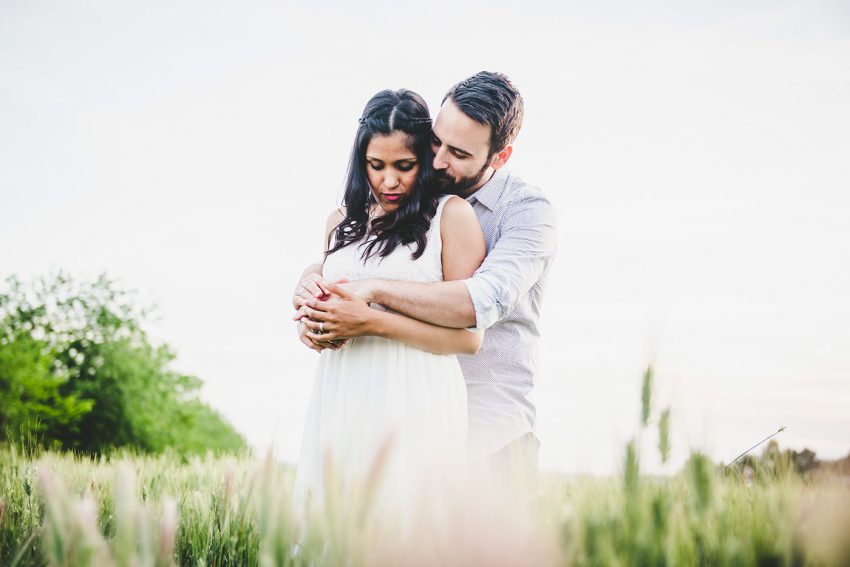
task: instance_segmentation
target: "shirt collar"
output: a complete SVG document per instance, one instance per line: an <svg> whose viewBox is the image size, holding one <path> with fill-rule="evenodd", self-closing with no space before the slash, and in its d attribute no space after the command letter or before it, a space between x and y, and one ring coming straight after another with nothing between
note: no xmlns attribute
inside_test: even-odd
<svg viewBox="0 0 850 567"><path fill-rule="evenodd" d="M504 168L500 168L494 172L493 176L480 188L474 193L465 199L472 205L477 201L483 205L491 211L495 211L495 206L507 184L510 173Z"/></svg>

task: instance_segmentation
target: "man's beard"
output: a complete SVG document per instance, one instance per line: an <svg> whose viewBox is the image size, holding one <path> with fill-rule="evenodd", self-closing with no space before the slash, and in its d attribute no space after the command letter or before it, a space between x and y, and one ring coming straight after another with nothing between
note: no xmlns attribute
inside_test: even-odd
<svg viewBox="0 0 850 567"><path fill-rule="evenodd" d="M489 166L489 159L480 170L471 176L463 177L457 180L448 175L445 170L435 170L434 173L442 193L464 196L471 189L479 183L483 177Z"/></svg>

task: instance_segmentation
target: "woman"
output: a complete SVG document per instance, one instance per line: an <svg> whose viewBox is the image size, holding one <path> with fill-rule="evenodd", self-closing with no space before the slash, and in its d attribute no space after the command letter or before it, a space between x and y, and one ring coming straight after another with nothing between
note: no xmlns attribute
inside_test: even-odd
<svg viewBox="0 0 850 567"><path fill-rule="evenodd" d="M301 458L296 481L296 501L326 507L341 498L348 505L364 505L402 529L410 526L411 514L424 504L422 496L464 466L467 430L465 384L455 354L477 352L483 335L463 329L449 329L406 318L402 333L389 339L369 336L352 338L345 348L322 350L304 432ZM385 91L370 98L360 119L346 179L343 208L334 211L328 219L323 274L326 280L377 278L427 282L471 277L486 255L483 235L469 203L457 197L437 194L431 183L432 163L430 118L427 106L420 96L408 90Z"/></svg>

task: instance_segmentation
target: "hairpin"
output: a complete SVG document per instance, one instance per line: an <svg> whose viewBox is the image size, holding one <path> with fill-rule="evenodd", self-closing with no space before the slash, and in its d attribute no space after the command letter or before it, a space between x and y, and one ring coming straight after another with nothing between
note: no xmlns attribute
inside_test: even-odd
<svg viewBox="0 0 850 567"><path fill-rule="evenodd" d="M411 121L415 124L424 124L431 125L432 121L431 118L412 118ZM358 123L362 125L366 123L370 117L362 116L358 119Z"/></svg>

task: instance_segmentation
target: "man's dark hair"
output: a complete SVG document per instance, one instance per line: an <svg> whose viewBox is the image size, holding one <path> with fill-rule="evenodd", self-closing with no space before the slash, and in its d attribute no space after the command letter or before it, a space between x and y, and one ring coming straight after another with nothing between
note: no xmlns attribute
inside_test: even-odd
<svg viewBox="0 0 850 567"><path fill-rule="evenodd" d="M519 92L504 74L482 71L454 85L445 96L442 103L450 99L465 114L479 123L489 125L491 130L490 155L494 154L513 142L521 129L524 113L523 100Z"/></svg>

